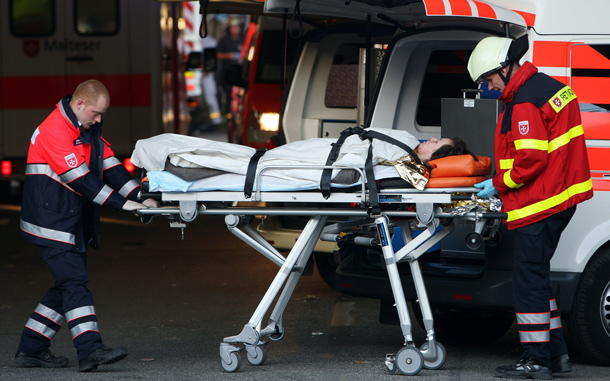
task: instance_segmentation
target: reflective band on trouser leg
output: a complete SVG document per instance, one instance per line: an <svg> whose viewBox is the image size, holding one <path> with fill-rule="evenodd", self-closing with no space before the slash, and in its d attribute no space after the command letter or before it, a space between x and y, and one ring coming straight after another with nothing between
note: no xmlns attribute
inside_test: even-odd
<svg viewBox="0 0 610 381"><path fill-rule="evenodd" d="M592 189L592 180L590 178L584 182L570 186L569 188L559 194L542 201L536 203L517 210L509 211L507 221L513 221L539 213L552 208L568 200L569 198L579 194L584 193Z"/></svg>
<svg viewBox="0 0 610 381"><path fill-rule="evenodd" d="M550 312L545 312L541 313L516 313L517 318L518 328L521 342L548 342L550 339L550 332L548 329L550 321Z"/></svg>
<svg viewBox="0 0 610 381"><path fill-rule="evenodd" d="M65 316L68 322L70 322L74 320L82 317L95 315L95 310L94 306L82 306L84 307L79 307L67 312Z"/></svg>
<svg viewBox="0 0 610 381"><path fill-rule="evenodd" d="M97 332L99 333L98 323L95 321L89 321L91 322L87 322L81 323L77 325L70 329L73 341L75 339L82 334L89 331Z"/></svg>
<svg viewBox="0 0 610 381"><path fill-rule="evenodd" d="M519 331L520 341L523 343L535 343L550 342L550 330L543 330L541 331Z"/></svg>
<svg viewBox="0 0 610 381"><path fill-rule="evenodd" d="M560 312L558 309L557 304L555 299L551 299L550 302L550 309L551 313L550 318L550 329L552 330L560 328L562 328L562 325L560 316Z"/></svg>
<svg viewBox="0 0 610 381"><path fill-rule="evenodd" d="M65 320L64 316L50 308L42 304L39 304L35 310L35 313L48 319L61 326L64 322Z"/></svg>
<svg viewBox="0 0 610 381"><path fill-rule="evenodd" d="M542 313L516 313L517 318L517 322L519 325L540 324L548 324L550 317L550 312L544 312Z"/></svg>
<svg viewBox="0 0 610 381"><path fill-rule="evenodd" d="M31 318L27 321L25 327L45 337L50 341L57 332L51 328L44 324Z"/></svg>

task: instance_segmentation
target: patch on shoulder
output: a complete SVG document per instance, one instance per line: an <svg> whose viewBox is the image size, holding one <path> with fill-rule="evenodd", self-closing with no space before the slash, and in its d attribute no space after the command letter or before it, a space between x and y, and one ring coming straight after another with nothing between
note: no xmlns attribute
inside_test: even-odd
<svg viewBox="0 0 610 381"><path fill-rule="evenodd" d="M529 131L529 121L519 121L518 124L519 131L522 135L526 135Z"/></svg>
<svg viewBox="0 0 610 381"><path fill-rule="evenodd" d="M66 162L69 167L74 168L77 166L78 162L78 161L74 153L72 153L68 155L64 157L64 158Z"/></svg>

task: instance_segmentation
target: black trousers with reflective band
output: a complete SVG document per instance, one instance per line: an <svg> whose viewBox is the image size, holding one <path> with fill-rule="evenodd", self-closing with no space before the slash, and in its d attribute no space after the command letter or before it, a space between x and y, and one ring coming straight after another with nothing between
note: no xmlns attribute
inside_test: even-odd
<svg viewBox="0 0 610 381"><path fill-rule="evenodd" d="M531 357L539 364L550 368L552 359L567 353L567 348L565 342L559 317L559 309L550 310L552 305L556 305L552 289L550 285L550 262L556 250L561 234L568 224L576 210L575 206L568 210L558 213L538 222L519 228L515 229L515 252L513 274L513 288L515 309L522 346L525 350L522 358Z"/></svg>
<svg viewBox="0 0 610 381"><path fill-rule="evenodd" d="M87 254L42 246L38 247L55 281L54 285L49 289L28 321L23 331L18 351L29 353L38 353L49 348L51 340L64 323L68 324L79 361L84 358L103 345L97 324L92 294L88 288L87 263Z"/></svg>

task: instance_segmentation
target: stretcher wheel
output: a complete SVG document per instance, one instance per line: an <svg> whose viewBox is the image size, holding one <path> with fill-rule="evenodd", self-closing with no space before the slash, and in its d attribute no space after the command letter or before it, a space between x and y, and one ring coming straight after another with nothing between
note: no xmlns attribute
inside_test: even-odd
<svg viewBox="0 0 610 381"><path fill-rule="evenodd" d="M231 373L235 372L240 368L241 364L241 358L238 353L239 352L232 352L228 354L228 355L231 361L232 362L228 363L221 359L221 365L224 370L225 371Z"/></svg>
<svg viewBox="0 0 610 381"><path fill-rule="evenodd" d="M480 248L483 242L483 240L480 234L473 232L471 233L470 233L466 236L465 241L467 247L472 250L476 250Z"/></svg>
<svg viewBox="0 0 610 381"><path fill-rule="evenodd" d="M410 376L414 375L420 372L423 366L424 361L423 357L421 353L417 348L411 347L403 347L397 352L395 360L395 364L397 368L402 374Z"/></svg>
<svg viewBox="0 0 610 381"><path fill-rule="evenodd" d="M261 365L266 361L267 357L267 351L265 346L263 345L256 345L253 349L252 351L248 350L247 351L247 359L251 365L255 366L259 366ZM250 353L254 351L254 354Z"/></svg>
<svg viewBox="0 0 610 381"><path fill-rule="evenodd" d="M437 359L433 361L428 361L424 359L424 364L423 366L425 369L434 370L441 368L444 364L447 354L446 350L442 344L437 342L436 344L437 354ZM430 343L426 342L419 348L422 352L428 349Z"/></svg>

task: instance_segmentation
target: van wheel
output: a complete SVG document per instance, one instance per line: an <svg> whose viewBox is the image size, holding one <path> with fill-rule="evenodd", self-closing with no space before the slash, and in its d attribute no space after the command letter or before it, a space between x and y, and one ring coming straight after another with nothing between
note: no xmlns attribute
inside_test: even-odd
<svg viewBox="0 0 610 381"><path fill-rule="evenodd" d="M603 248L595 254L585 269L579 285L568 321L570 333L579 349L589 360L602 365L610 366L610 358L608 354L610 350L610 248Z"/></svg>
<svg viewBox="0 0 610 381"><path fill-rule="evenodd" d="M315 263L319 273L322 278L333 290L337 290L336 283L335 285L336 271L338 266L335 261L333 253L314 253Z"/></svg>

